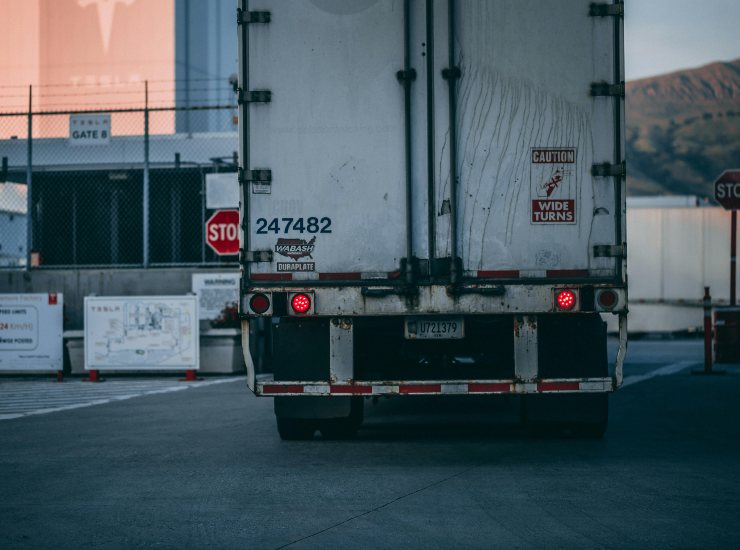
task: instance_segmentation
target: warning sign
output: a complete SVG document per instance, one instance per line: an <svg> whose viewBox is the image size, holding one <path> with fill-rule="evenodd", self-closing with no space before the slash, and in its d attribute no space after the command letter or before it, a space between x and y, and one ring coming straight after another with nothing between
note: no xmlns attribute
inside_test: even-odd
<svg viewBox="0 0 740 550"><path fill-rule="evenodd" d="M575 223L575 200L570 199L564 200L534 200L532 206L532 223Z"/></svg>
<svg viewBox="0 0 740 550"><path fill-rule="evenodd" d="M577 150L573 148L532 148L531 153L531 178L530 182L532 199L531 224L576 224L576 168Z"/></svg>

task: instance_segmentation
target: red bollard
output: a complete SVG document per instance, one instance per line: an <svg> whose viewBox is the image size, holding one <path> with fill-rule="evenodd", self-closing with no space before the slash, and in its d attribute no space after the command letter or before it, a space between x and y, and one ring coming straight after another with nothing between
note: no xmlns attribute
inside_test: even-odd
<svg viewBox="0 0 740 550"><path fill-rule="evenodd" d="M99 382L101 381L99 377L99 371L97 370L92 370L90 371L89 380L91 382Z"/></svg>
<svg viewBox="0 0 740 550"><path fill-rule="evenodd" d="M713 357L712 352L713 336L712 309L712 301L710 293L710 287L705 287L705 292L703 300L704 316L704 370L693 370L691 374L706 375L724 375L725 371L713 369Z"/></svg>
<svg viewBox="0 0 740 550"><path fill-rule="evenodd" d="M186 374L185 381L197 381L197 378L196 371L192 369L188 369L190 370L186 370Z"/></svg>
<svg viewBox="0 0 740 550"><path fill-rule="evenodd" d="M56 374L56 382L60 383L63 382L63 372L62 370L58 370Z"/></svg>

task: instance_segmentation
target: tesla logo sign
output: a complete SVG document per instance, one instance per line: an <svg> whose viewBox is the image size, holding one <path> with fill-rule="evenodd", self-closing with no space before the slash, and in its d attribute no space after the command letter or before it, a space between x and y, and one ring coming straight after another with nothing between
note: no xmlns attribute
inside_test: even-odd
<svg viewBox="0 0 740 550"><path fill-rule="evenodd" d="M129 6L137 0L78 0L78 4L84 8L93 4L97 4L97 9L101 35L103 40L104 51L107 53L109 48L115 10L117 4L122 4Z"/></svg>

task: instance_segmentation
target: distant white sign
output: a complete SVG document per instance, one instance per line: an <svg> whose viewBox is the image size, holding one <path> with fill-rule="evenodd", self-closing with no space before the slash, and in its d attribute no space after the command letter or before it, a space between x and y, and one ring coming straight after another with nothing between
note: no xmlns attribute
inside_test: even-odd
<svg viewBox="0 0 740 550"><path fill-rule="evenodd" d="M197 296L159 296L155 297L85 297L85 370L187 370L199 368L199 329L197 317Z"/></svg>
<svg viewBox="0 0 740 550"><path fill-rule="evenodd" d="M55 371L63 369L63 294L50 293L48 294L10 294L0 295L0 371L22 370L27 371Z"/></svg>
<svg viewBox="0 0 740 550"><path fill-rule="evenodd" d="M238 307L239 297L239 273L209 273L207 274L192 274L192 289L198 298L200 320L216 320L226 307Z"/></svg>
<svg viewBox="0 0 740 550"><path fill-rule="evenodd" d="M111 127L111 114L97 114L93 115L85 114L74 115L70 115L69 140L69 145L105 145L110 143Z"/></svg>
<svg viewBox="0 0 740 550"><path fill-rule="evenodd" d="M206 209L231 209L239 207L239 187L237 173L233 172L231 173L214 173L206 174Z"/></svg>

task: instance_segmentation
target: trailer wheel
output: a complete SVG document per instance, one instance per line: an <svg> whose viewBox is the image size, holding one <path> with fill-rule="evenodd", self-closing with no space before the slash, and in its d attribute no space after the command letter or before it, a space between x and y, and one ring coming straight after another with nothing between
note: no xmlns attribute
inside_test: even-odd
<svg viewBox="0 0 740 550"><path fill-rule="evenodd" d="M312 439L317 428L316 421L307 419L283 418L277 417L277 428L281 439L285 441L289 441L308 440Z"/></svg>
<svg viewBox="0 0 740 550"><path fill-rule="evenodd" d="M602 439L608 427L608 393L598 393L596 394L543 395L528 395L522 397L522 419L528 433L535 437L573 437L589 439Z"/></svg>
<svg viewBox="0 0 740 550"><path fill-rule="evenodd" d="M338 440L353 438L356 434L363 421L364 415L364 405L362 397L353 397L351 403L350 415L346 417L336 418L324 419L319 422L319 429L322 435L325 439Z"/></svg>

